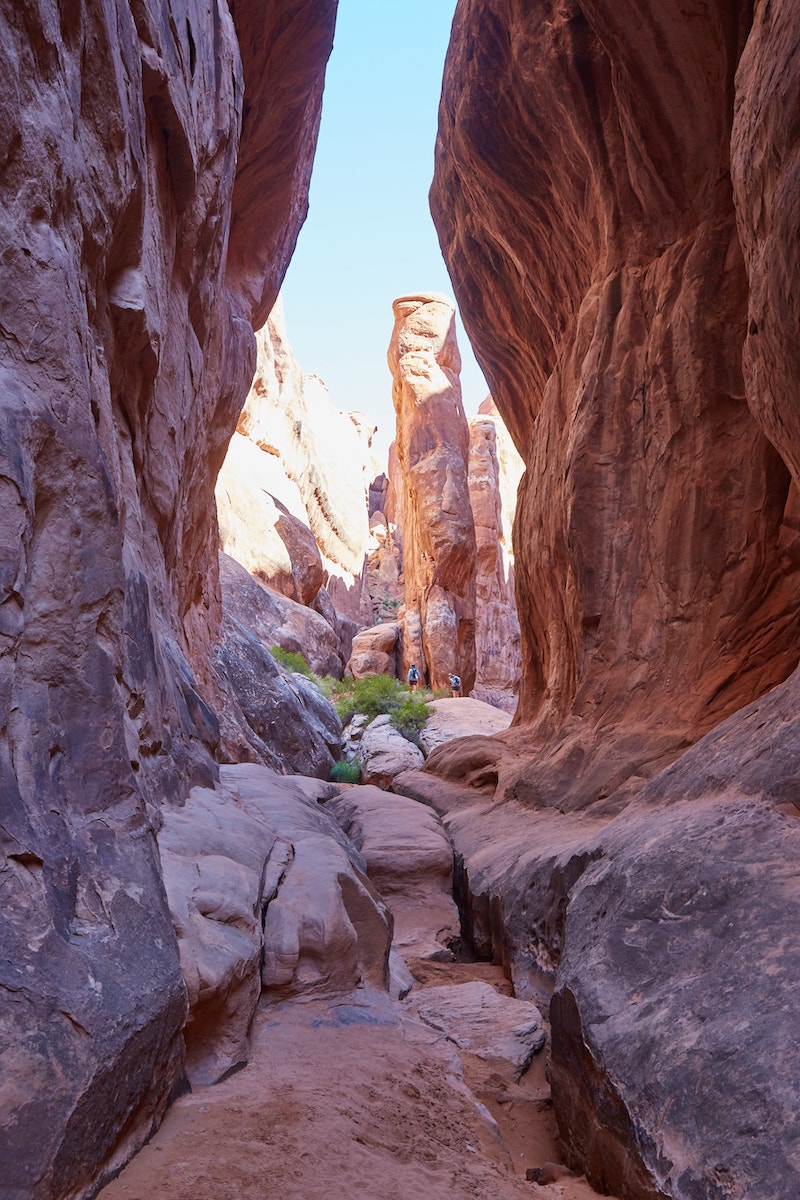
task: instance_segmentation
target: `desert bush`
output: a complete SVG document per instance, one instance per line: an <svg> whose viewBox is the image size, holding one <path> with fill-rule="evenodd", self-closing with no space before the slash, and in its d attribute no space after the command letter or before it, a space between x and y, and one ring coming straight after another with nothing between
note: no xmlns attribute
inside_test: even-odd
<svg viewBox="0 0 800 1200"><path fill-rule="evenodd" d="M433 710L422 698L409 693L407 697L401 703L390 715L391 722L406 739L418 745L420 734Z"/></svg>
<svg viewBox="0 0 800 1200"><path fill-rule="evenodd" d="M338 713L344 725L356 713L364 714L370 721L380 714L388 714L393 725L409 740L416 742L420 732L432 711L422 698L411 693L409 688L398 680L387 675L373 675L357 680L341 680L334 700Z"/></svg>
<svg viewBox="0 0 800 1200"><path fill-rule="evenodd" d="M274 659L286 670L296 673L300 673L310 678L313 677L313 673L302 653L287 650L281 646L275 645L270 648L270 652Z"/></svg>
<svg viewBox="0 0 800 1200"><path fill-rule="evenodd" d="M347 783L356 784L360 782L361 773L359 763L355 760L341 760L334 763L330 771L329 777L331 781L339 783Z"/></svg>

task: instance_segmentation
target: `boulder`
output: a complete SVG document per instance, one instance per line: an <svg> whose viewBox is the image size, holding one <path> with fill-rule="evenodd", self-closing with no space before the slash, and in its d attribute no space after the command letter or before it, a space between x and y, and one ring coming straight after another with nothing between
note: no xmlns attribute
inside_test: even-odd
<svg viewBox="0 0 800 1200"><path fill-rule="evenodd" d="M461 738L478 734L486 736L501 732L509 727L511 720L510 714L494 706L472 697L444 698L429 702L429 707L433 710L420 735L420 745L426 756L437 747Z"/></svg>
<svg viewBox="0 0 800 1200"><path fill-rule="evenodd" d="M533 1003L500 994L488 983L479 980L455 985L430 987L411 994L406 1001L407 1006L425 1023L447 1035L459 1049L485 1060L499 1059L511 1064L516 1082L527 1069L534 1055L542 1050L546 1041L541 1014Z"/></svg>
<svg viewBox="0 0 800 1200"><path fill-rule="evenodd" d="M368 876L391 911L394 921L393 943L406 960L450 957L448 945L458 938L460 930L458 912L453 899L453 850L440 819L431 808L407 797L390 794L373 785L347 789L326 804L363 856Z"/></svg>
<svg viewBox="0 0 800 1200"><path fill-rule="evenodd" d="M396 655L400 629L396 622L385 622L359 631L353 638L351 656L347 664L346 673L354 679L364 678L371 675L387 674L393 676L397 675L397 664Z"/></svg>
<svg viewBox="0 0 800 1200"><path fill-rule="evenodd" d="M158 838L167 895L189 1001L189 1013L185 1033L187 1071L192 1084L211 1084L248 1059L250 1026L263 987L266 1000L334 998L366 985L387 990L391 924L387 911L364 876L364 861L318 802L331 794L332 786L312 779L288 778L260 766L223 766L217 789L193 788L183 808L168 812Z"/></svg>
<svg viewBox="0 0 800 1200"><path fill-rule="evenodd" d="M391 723L389 715L383 714L375 718L362 733L358 748L358 758L361 768L361 781L366 784L373 784L384 789L389 787L394 777L402 772L423 766L424 758L420 749L404 737Z"/></svg>

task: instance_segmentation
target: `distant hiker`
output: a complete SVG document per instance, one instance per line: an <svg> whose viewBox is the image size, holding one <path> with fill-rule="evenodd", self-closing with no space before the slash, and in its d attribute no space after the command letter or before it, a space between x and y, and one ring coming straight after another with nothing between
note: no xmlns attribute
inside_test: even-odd
<svg viewBox="0 0 800 1200"><path fill-rule="evenodd" d="M414 692L419 684L420 677L419 672L415 664L412 663L408 672L408 684L411 691Z"/></svg>
<svg viewBox="0 0 800 1200"><path fill-rule="evenodd" d="M461 680L459 676L455 674L449 674L448 677L452 692L452 697L461 697L462 693L461 688Z"/></svg>

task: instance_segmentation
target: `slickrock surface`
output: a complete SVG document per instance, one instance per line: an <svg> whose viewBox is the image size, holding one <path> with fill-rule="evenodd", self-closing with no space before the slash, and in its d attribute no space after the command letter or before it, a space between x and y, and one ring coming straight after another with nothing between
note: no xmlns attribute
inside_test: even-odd
<svg viewBox="0 0 800 1200"><path fill-rule="evenodd" d="M0 286L2 630L1 703L3 932L0 947L0 1027L2 1031L0 1178L15 1197L81 1197L149 1132L182 1074L181 1030L186 1007L152 831L160 803L179 802L192 783L211 782L222 700L211 671L211 644L220 620L214 482L256 363L251 318L271 308L301 223L336 4L237 0L235 10L202 3L66 4L45 0L36 5L0 4L0 161Z"/></svg>
<svg viewBox="0 0 800 1200"><path fill-rule="evenodd" d="M452 959L448 946L458 940L460 930L458 913L453 898L453 850L439 818L430 807L405 797L390 794L374 786L348 788L326 805L363 856L368 875L390 910L394 920L393 944L413 969L419 959Z"/></svg>
<svg viewBox="0 0 800 1200"><path fill-rule="evenodd" d="M526 1183L525 1168L560 1161L541 1053L519 1079L519 1070L543 1040L539 1015L533 1006L510 998L499 968L486 964L455 964L417 960L417 967L451 973L450 986L416 989L405 1004L394 1003L374 988L362 987L336 999L262 1002L253 1025L251 1063L213 1087L200 1087L177 1101L153 1139L101 1195L102 1200L191 1200L210 1195L239 1200L372 1200L378 1194L393 1200L463 1200L464 1196L497 1200L589 1200L596 1195L583 1179L568 1178L550 1186ZM442 916L437 896L451 850L431 809L369 788L355 788L328 802L363 840L370 878L386 882L394 911L401 912L425 894L432 904L418 903L416 917L420 944L432 944ZM338 957L334 943L319 947L317 967ZM307 819L319 829L326 815L312 803ZM287 788L320 788L311 781L284 781ZM312 903L316 888L309 882L306 895ZM425 1011L424 1022L413 1017L416 1008ZM314 839L301 831L301 847Z"/></svg>
<svg viewBox="0 0 800 1200"><path fill-rule="evenodd" d="M517 727L499 737L434 750L427 765L449 779L410 773L394 785L442 806L471 890L474 927L534 990L552 982L553 1093L570 1162L630 1200L752 1196L786 1200L798 1194L796 947L796 819L798 558L797 151L797 11L793 4L692 4L677 13L660 5L459 0L445 78L432 205L465 324L526 467L515 529L515 565L524 650ZM482 800L457 785L460 780L483 790Z"/></svg>
<svg viewBox="0 0 800 1200"><path fill-rule="evenodd" d="M363 783L376 785L381 788L388 788L395 776L409 769L421 768L424 761L422 751L391 724L389 715L381 714L373 719L363 731L358 746L357 756L361 769L361 779Z"/></svg>
<svg viewBox="0 0 800 1200"><path fill-rule="evenodd" d="M461 362L456 340L453 305L437 292L395 299L393 306L395 323L388 355L393 378L392 394L397 420L396 450L401 475L405 614L403 621L403 676L412 661L426 668L427 680L435 688L447 686L448 672L459 674L468 693L475 681L475 581L476 547L474 523L467 489L468 429L462 405L459 377Z"/></svg>
<svg viewBox="0 0 800 1200"><path fill-rule="evenodd" d="M502 732L510 726L511 716L493 706L472 697L446 698L429 701L429 707L433 710L420 735L420 744L426 755L439 746L456 739L476 734L489 735Z"/></svg>

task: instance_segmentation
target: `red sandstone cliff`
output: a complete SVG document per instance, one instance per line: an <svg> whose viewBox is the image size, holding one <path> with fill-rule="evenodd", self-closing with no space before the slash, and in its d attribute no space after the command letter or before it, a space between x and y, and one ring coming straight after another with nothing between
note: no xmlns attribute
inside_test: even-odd
<svg viewBox="0 0 800 1200"><path fill-rule="evenodd" d="M449 822L473 892L475 929L523 987L552 981L552 1093L571 1164L625 1200L690 1200L749 1195L792 1200L799 1188L796 1104L800 897L796 884L798 728L798 484L797 215L800 14L793 3L662 5L459 0L445 77L432 205L461 311L500 410L526 463L514 538L524 675L515 730L432 754L429 768L478 782L495 803L425 784L431 799L453 807Z"/></svg>
<svg viewBox="0 0 800 1200"><path fill-rule="evenodd" d="M147 1135L182 1073L181 1031L186 1003L151 830L160 804L180 801L191 783L212 778L219 731L214 711L227 684L211 654L220 614L213 485L256 365L253 327L270 311L304 214L325 65L333 35L335 0L237 1L233 19L226 6L115 1L102 6L44 1L36 6L5 4L0 12L0 71L4 80L0 121L0 276L2 603L2 876L7 897L0 964L4 1044L13 1047L13 1063L4 1058L4 1086L23 1080L15 1123L0 1130L0 1175L14 1196L78 1197Z"/></svg>
<svg viewBox="0 0 800 1200"><path fill-rule="evenodd" d="M461 400L459 377L461 362L456 341L452 303L436 292L398 298L394 303L395 324L389 350L389 365L393 375L393 399L397 420L396 449L402 483L400 504L405 588L405 614L403 618L403 673L414 660L434 688L447 687L448 672L458 673L468 693L475 681L475 590L476 540L467 482L469 434Z"/></svg>

